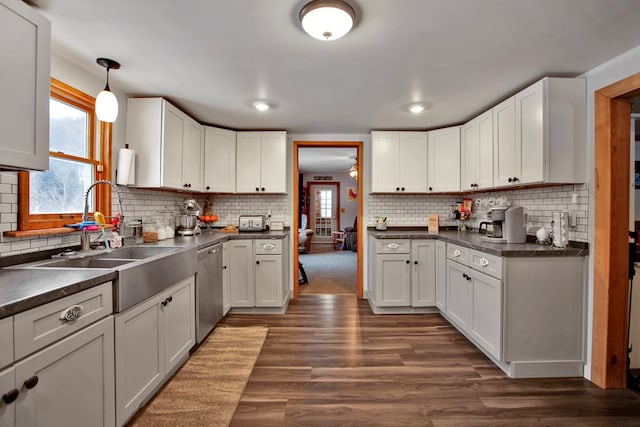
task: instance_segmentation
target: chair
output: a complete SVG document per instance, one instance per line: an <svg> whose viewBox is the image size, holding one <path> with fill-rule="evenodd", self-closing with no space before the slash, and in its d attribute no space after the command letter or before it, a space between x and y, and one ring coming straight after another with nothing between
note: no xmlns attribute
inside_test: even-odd
<svg viewBox="0 0 640 427"><path fill-rule="evenodd" d="M344 237L343 250L350 250L356 252L357 250L357 240L358 242L357 235L357 216L352 227L345 227L344 232Z"/></svg>
<svg viewBox="0 0 640 427"><path fill-rule="evenodd" d="M299 235L299 245L298 247L299 253L310 253L311 248L311 244L312 238L315 232L307 227L308 218L306 214L301 214L301 228L298 229Z"/></svg>

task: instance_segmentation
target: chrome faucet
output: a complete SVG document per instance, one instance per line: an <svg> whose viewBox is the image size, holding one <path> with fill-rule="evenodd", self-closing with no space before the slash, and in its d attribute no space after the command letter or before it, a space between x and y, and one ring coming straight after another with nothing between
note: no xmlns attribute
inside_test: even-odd
<svg viewBox="0 0 640 427"><path fill-rule="evenodd" d="M106 180L98 180L89 186L85 193L84 200L84 208L82 216L82 221L83 223L87 221L88 217L89 204L88 200L89 194L92 189L99 184L106 184L110 185L116 197L118 203L121 216L119 221L123 221L123 212L121 200L119 192L117 187L112 181ZM90 250L90 238L83 225L81 229L81 238L80 240L81 250L86 252Z"/></svg>

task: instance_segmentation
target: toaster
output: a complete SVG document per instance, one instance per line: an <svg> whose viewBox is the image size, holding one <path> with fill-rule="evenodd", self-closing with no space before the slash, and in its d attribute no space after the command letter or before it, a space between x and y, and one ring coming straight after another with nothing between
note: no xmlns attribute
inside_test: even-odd
<svg viewBox="0 0 640 427"><path fill-rule="evenodd" d="M239 231L264 231L267 229L266 218L264 215L241 215L239 218Z"/></svg>

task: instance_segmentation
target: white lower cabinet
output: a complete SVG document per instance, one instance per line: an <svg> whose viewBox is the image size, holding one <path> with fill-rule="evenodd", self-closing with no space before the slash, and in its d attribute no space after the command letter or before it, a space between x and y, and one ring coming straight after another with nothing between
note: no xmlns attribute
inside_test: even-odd
<svg viewBox="0 0 640 427"><path fill-rule="evenodd" d="M229 267L229 243L225 242L223 245L223 316L225 316L229 311L231 307L231 292L230 288Z"/></svg>
<svg viewBox="0 0 640 427"><path fill-rule="evenodd" d="M402 313L402 307L413 308L432 307L436 305L436 291L435 240L428 239L420 240L398 239L379 239L371 238L369 247L370 273L372 280L372 288L369 292L370 303L374 312L384 312L384 310L377 310L378 307L382 308L389 307L399 308Z"/></svg>
<svg viewBox="0 0 640 427"><path fill-rule="evenodd" d="M14 359L14 347L13 324L13 317L8 317L0 320L0 342L3 344L0 347L0 370L4 367L12 363ZM2 394L2 389L0 389L0 394Z"/></svg>
<svg viewBox="0 0 640 427"><path fill-rule="evenodd" d="M15 367L10 367L0 372L0 393L1 397L0 402L0 427L14 427L15 423L15 402L19 395L19 391L16 387L15 376Z"/></svg>
<svg viewBox="0 0 640 427"><path fill-rule="evenodd" d="M194 280L193 275L163 292L117 315L115 319L116 412L117 416L117 425L123 425L148 399L158 388L188 357L189 351L195 343L195 307Z"/></svg>
<svg viewBox="0 0 640 427"><path fill-rule="evenodd" d="M79 425L92 426L112 426L114 422L114 373L113 350L113 317L110 316L70 336L15 364L16 385L19 385L20 395L15 404L15 420L17 426L54 426Z"/></svg>
<svg viewBox="0 0 640 427"><path fill-rule="evenodd" d="M446 312L448 319L465 332L483 349L498 360L502 359L502 291L503 285L501 280L486 275L452 260L447 260L447 307Z"/></svg>
<svg viewBox="0 0 640 427"><path fill-rule="evenodd" d="M229 257L228 268L229 272L230 302L232 308L268 307L283 307L288 297L288 238L278 239L232 240L226 243L229 251Z"/></svg>
<svg viewBox="0 0 640 427"><path fill-rule="evenodd" d="M447 300L446 292L447 286L447 270L446 247L446 242L438 240L435 243L436 274L435 276L436 284L436 307L442 312L446 312L447 306L446 302Z"/></svg>
<svg viewBox="0 0 640 427"><path fill-rule="evenodd" d="M412 307L428 307L435 306L436 302L435 298L436 294L436 275L435 240L413 240L411 243L411 260L412 270L411 274L412 294Z"/></svg>

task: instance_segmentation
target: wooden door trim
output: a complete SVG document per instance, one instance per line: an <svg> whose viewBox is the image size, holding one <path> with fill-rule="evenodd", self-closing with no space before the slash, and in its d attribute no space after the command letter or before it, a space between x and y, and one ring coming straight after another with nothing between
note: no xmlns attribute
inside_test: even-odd
<svg viewBox="0 0 640 427"><path fill-rule="evenodd" d="M308 197L311 202L311 192L312 186L317 186L326 185L335 186L337 193L337 207L336 205L337 221L336 225L338 230L342 229L341 228L340 211L340 200L341 196L340 181L308 181L307 186L309 190L309 194ZM310 226L310 212L309 214L308 222Z"/></svg>
<svg viewBox="0 0 640 427"><path fill-rule="evenodd" d="M600 89L594 95L595 136L594 175L594 272L592 344L591 361L591 381L603 388L623 388L626 384L628 285L628 233L630 153L630 107L628 99L640 90L640 72L627 78Z"/></svg>
<svg viewBox="0 0 640 427"><path fill-rule="evenodd" d="M358 198L357 245L357 295L358 299L363 299L363 231L363 222L362 177L363 141L294 141L293 152L293 225L293 241L294 245L293 252L294 286L294 299L297 299L299 294L298 273L298 266L299 258L298 250L299 242L298 229L300 228L299 219L299 179L298 156L298 149L302 147L333 147L356 148L357 152L357 161L358 175L357 184Z"/></svg>

